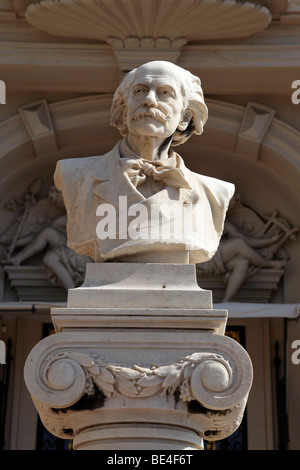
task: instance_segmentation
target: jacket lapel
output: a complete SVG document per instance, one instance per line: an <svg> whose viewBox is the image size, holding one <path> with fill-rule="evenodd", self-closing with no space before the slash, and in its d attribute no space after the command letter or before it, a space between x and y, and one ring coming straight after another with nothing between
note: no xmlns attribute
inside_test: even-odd
<svg viewBox="0 0 300 470"><path fill-rule="evenodd" d="M145 200L143 196L134 186L127 175L122 173L120 162L120 154L119 147L120 143L118 143L112 151L99 159L100 164L96 169L94 181L94 192L96 195L117 208L119 207L119 196L126 196L128 207L133 204L139 203Z"/></svg>
<svg viewBox="0 0 300 470"><path fill-rule="evenodd" d="M199 193L194 190L182 189L178 190L169 186L146 199L135 187L131 182L128 176L122 172L120 162L120 141L109 153L99 158L99 163L96 169L94 179L94 193L100 198L113 205L114 207L119 208L119 196L127 196L127 207L143 202L147 205L153 203L160 203L169 201L176 202L190 203L194 204L199 202ZM180 168L189 183L193 174L186 168L182 159L177 153L177 167ZM194 186L192 182L191 187Z"/></svg>

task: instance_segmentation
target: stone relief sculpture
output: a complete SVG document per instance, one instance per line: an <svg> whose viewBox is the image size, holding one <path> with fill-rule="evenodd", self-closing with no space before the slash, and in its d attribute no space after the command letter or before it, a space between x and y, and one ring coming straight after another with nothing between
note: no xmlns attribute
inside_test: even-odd
<svg viewBox="0 0 300 470"><path fill-rule="evenodd" d="M279 248L297 232L297 228L290 229L274 215L271 220L263 224L261 219L243 207L243 213L237 196L232 199L234 188L232 184L194 173L186 168L182 159L172 148L185 142L193 133L201 134L207 118L207 111L199 79L181 68L166 62L151 62L129 73L116 91L111 108L111 123L118 128L123 138L113 150L102 156L65 160L58 162L55 177L56 186L62 190L68 215L55 187L50 189L48 198L36 199L41 185L40 180L33 182L25 197L12 199L8 205L11 209L22 208L21 217L0 238L0 243L8 245L6 264L19 265L35 254L44 252L43 261L50 282L62 285L67 290L83 282L87 261L169 261L179 263L196 263L198 276L205 272L223 276L226 286L224 301L230 301L249 276L261 268L283 269L285 259L273 259ZM114 218L115 232L99 238L97 229L105 211L110 211ZM165 227L169 228L173 225L187 230L161 236ZM132 237L128 230L134 221L138 221ZM192 226L185 222L186 213L192 220ZM244 225L250 221L253 226L250 230ZM230 201L226 224L224 219ZM265 233L257 231L262 227ZM68 236L67 248L66 221Z"/></svg>
<svg viewBox="0 0 300 470"><path fill-rule="evenodd" d="M224 229L218 250L212 259L206 262L197 265L197 272L201 280L201 273L222 274L226 287L223 301L226 302L231 300L248 277L254 274L258 269L265 268L283 269L287 260L287 256L283 252L277 259L278 252L288 239L294 240L299 228L295 227L291 228L287 222L282 218L276 217L276 212L273 213L272 217L267 217L263 220L249 208L243 205L241 201L240 195L236 194L231 201L224 226Z"/></svg>
<svg viewBox="0 0 300 470"><path fill-rule="evenodd" d="M56 204L56 198L57 192L56 188L51 188L47 197L37 198L42 186L42 181L38 179L31 183L26 193L20 196L13 196L5 205L6 209L16 212L18 215L14 223L1 233L0 238L0 243L6 247L6 257L8 260L20 243L24 245L32 240L37 233L43 228L50 224L57 217L65 212L63 204Z"/></svg>
<svg viewBox="0 0 300 470"><path fill-rule="evenodd" d="M67 219L63 199L61 194L54 185L49 190L48 197L37 199L41 186L41 180L36 180L31 184L27 193L23 196L12 198L6 205L9 210L16 210L22 208L22 212L14 224L1 234L0 239L1 244L6 246L6 259L1 261L3 265L19 266L36 254L44 253L42 259L48 279L53 285L61 285L67 290L81 284L84 279L87 262L92 262L91 258L77 254L67 247L66 227ZM238 291L246 279L262 268L268 268L283 269L287 259L286 253L281 253L279 259L273 258L289 239L294 240L299 229L295 227L291 228L285 219L278 217L276 211L264 220L243 204L239 194L235 194L230 203L219 248L210 261L196 264L197 274L201 286L201 274L206 273L222 276L226 287L223 302L230 301Z"/></svg>
<svg viewBox="0 0 300 470"><path fill-rule="evenodd" d="M8 204L8 208L15 209L21 206L24 209L20 217L15 224L2 234L0 238L1 243L8 246L6 253L7 258L0 262L4 265L10 265L19 266L26 260L38 254L42 254L42 261L46 270L47 276L50 282L55 285L59 284L67 290L75 287L83 282L85 273L86 263L91 260L87 257L78 255L67 247L66 230L66 223L67 219L62 196L60 192L53 186L49 189L48 197L39 199L35 198L41 186L41 180L36 180L30 186L28 193L26 193L24 199L20 198L13 198Z"/></svg>
<svg viewBox="0 0 300 470"><path fill-rule="evenodd" d="M211 258L217 249L223 228L225 213L235 188L232 184L194 173L186 168L182 159L171 147L185 142L193 133L201 134L207 118L207 108L204 101L200 80L189 72L171 63L158 61L145 64L129 73L115 92L111 112L111 124L117 127L123 138L111 151L102 156L63 160L58 162L54 178L56 186L62 191L68 215L67 231L69 247L79 254L88 255L97 262L110 261L145 261L149 255L152 263L156 259L172 260L176 262L193 263L206 261ZM117 230L110 236L99 236L99 216L109 210ZM191 227L182 234L174 233L164 238L160 231L173 225L184 229L187 225L181 218L190 216ZM140 214L138 226L133 235L129 232L134 220L128 218L123 225L124 216Z"/></svg>

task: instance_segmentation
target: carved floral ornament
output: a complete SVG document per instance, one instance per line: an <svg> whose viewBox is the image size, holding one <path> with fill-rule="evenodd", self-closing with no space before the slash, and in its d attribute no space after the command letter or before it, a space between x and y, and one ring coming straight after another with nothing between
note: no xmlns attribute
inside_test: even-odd
<svg viewBox="0 0 300 470"><path fill-rule="evenodd" d="M195 353L173 364L160 366L154 364L151 368L135 365L131 367L124 367L104 363L101 359L85 353L69 351L60 353L49 358L47 366L43 372L43 382L52 389L63 390L71 387L76 377L75 369L79 363L85 375L85 382L84 395L93 396L97 387L107 398L123 395L129 398L141 398L151 396L157 393L164 395L174 394L178 389L180 401L188 402L197 399L205 406L212 408L217 406L217 395L221 394L224 401L224 392L232 391L233 383L233 372L229 362L221 355L209 353ZM222 408L227 408L228 403L224 402Z"/></svg>
<svg viewBox="0 0 300 470"><path fill-rule="evenodd" d="M85 413L81 398L89 401L89 409L95 399L96 408L109 411L125 401L132 407L151 408L152 404L157 408L171 412L189 412L192 408L197 415L196 422L202 423L197 431L212 440L227 437L240 425L252 381L252 366L247 352L235 341L227 337L218 336L214 341L218 343L218 347L205 348L205 350L193 353L174 363L148 366L135 365L131 366L108 363L98 354L86 349L64 349L49 346L50 336L44 340L48 345L48 353L37 354L38 344L28 358L25 370L25 380L42 420L51 433L63 438L70 438L74 437L71 431L65 432L65 418L70 424L75 411Z"/></svg>
<svg viewBox="0 0 300 470"><path fill-rule="evenodd" d="M158 394L162 397L176 394L177 398L184 402L190 402L195 399L204 407L211 409L227 409L239 403L244 397L243 392L250 390L252 379L252 370L247 353L237 343L233 345L221 345L220 351L196 352L172 364L160 365L155 364L149 367L136 365L131 366L115 365L104 361L99 355L79 350L60 351L51 353L44 358L36 358L29 361L27 368L27 378L32 374L38 375L38 388L31 392L41 401L54 408L60 409L70 407L85 395L91 397L100 390L106 399L122 396L135 399L148 397ZM36 364L37 368L30 370L33 360ZM230 342L229 338L225 338L223 342ZM238 355L234 349L238 348Z"/></svg>

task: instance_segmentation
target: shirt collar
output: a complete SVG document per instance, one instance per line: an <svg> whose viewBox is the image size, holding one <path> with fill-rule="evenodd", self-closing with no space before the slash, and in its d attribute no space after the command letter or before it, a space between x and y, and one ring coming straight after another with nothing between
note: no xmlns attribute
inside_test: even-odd
<svg viewBox="0 0 300 470"><path fill-rule="evenodd" d="M123 138L120 144L120 154L121 158L127 158L140 159L141 157L136 154L130 147L128 143L126 138ZM176 167L174 168L179 167L179 163L176 152L175 153L171 148L169 152L170 153L169 157L167 159L161 160L159 161L162 163L169 166Z"/></svg>

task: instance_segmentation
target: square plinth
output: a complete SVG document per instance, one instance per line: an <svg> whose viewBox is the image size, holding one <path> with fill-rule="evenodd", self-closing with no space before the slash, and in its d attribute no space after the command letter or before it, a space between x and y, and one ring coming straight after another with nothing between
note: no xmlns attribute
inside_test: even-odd
<svg viewBox="0 0 300 470"><path fill-rule="evenodd" d="M211 291L201 289L197 284L195 265L152 263L100 263L87 265L85 281L81 287L69 290L67 308L53 308L51 314L53 323L57 332L81 330L100 330L104 328L151 329L178 329L205 330L220 334L224 334L227 318L227 310L213 310Z"/></svg>
<svg viewBox="0 0 300 470"><path fill-rule="evenodd" d="M187 309L212 309L212 291L202 289L197 285L195 266L193 265L154 263L88 263L85 280L82 286L68 291L68 307L79 308L164 308Z"/></svg>

